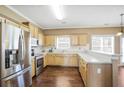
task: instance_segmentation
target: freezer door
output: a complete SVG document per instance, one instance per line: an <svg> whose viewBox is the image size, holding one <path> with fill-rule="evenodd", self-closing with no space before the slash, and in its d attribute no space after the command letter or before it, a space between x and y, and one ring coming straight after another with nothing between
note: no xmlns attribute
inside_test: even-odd
<svg viewBox="0 0 124 93"><path fill-rule="evenodd" d="M8 24L6 24L5 30L6 28L5 35L5 39L6 37L5 42L6 49L13 49L18 50L19 38L21 31L21 29L12 25Z"/></svg>
<svg viewBox="0 0 124 93"><path fill-rule="evenodd" d="M23 50L22 55L23 55L22 68L24 69L30 66L31 66L31 45L30 41L31 43L30 32L24 31L22 31L22 37L23 41L22 39L23 45L23 47L21 49Z"/></svg>
<svg viewBox="0 0 124 93"><path fill-rule="evenodd" d="M6 78L1 80L1 86L4 87L27 87L31 86L32 82L31 75L31 68L30 67L26 69L17 73Z"/></svg>

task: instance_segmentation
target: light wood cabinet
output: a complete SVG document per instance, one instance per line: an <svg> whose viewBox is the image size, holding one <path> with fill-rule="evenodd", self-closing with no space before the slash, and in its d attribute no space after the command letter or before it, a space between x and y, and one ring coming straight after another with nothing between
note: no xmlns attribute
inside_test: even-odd
<svg viewBox="0 0 124 93"><path fill-rule="evenodd" d="M68 55L64 55L64 66L71 66L74 67L72 66L77 67L78 66L78 62L77 55L75 54L66 54Z"/></svg>
<svg viewBox="0 0 124 93"><path fill-rule="evenodd" d="M80 58L79 65L79 70L80 72L85 85L86 85L87 75L87 65L85 61L81 59Z"/></svg>
<svg viewBox="0 0 124 93"><path fill-rule="evenodd" d="M35 27L31 24L29 24L29 28L31 33L31 37L34 38L35 38Z"/></svg>
<svg viewBox="0 0 124 93"><path fill-rule="evenodd" d="M77 46L78 44L78 35L72 35L70 36L71 40L71 46Z"/></svg>
<svg viewBox="0 0 124 93"><path fill-rule="evenodd" d="M78 35L78 44L81 45L86 45L88 42L88 35L86 34L81 34L83 35Z"/></svg>
<svg viewBox="0 0 124 93"><path fill-rule="evenodd" d="M38 35L39 44L40 46L44 46L44 36L42 32L41 31L40 29Z"/></svg>
<svg viewBox="0 0 124 93"><path fill-rule="evenodd" d="M32 62L32 77L36 76L35 75L35 59L33 57Z"/></svg>
<svg viewBox="0 0 124 93"><path fill-rule="evenodd" d="M55 65L55 58L53 54L47 54L46 58L47 56L46 65Z"/></svg>
<svg viewBox="0 0 124 93"><path fill-rule="evenodd" d="M34 38L38 39L38 29L40 29L36 26L30 23L29 24L29 28L31 33L31 37Z"/></svg>
<svg viewBox="0 0 124 93"><path fill-rule="evenodd" d="M34 38L37 38L38 40L39 34L38 36L39 32L39 30L38 32L39 28L35 26L34 31Z"/></svg>
<svg viewBox="0 0 124 93"><path fill-rule="evenodd" d="M73 67L71 66L76 67L78 66L78 62L77 55L73 54L64 54L66 55L62 54L47 54L45 58L46 59L45 64L45 65L49 65L62 66L68 66Z"/></svg>
<svg viewBox="0 0 124 93"><path fill-rule="evenodd" d="M55 44L55 38L57 37L53 36L45 36L45 46L54 46Z"/></svg>
<svg viewBox="0 0 124 93"><path fill-rule="evenodd" d="M64 56L62 55L55 55L55 65L62 66L64 65Z"/></svg>
<svg viewBox="0 0 124 93"><path fill-rule="evenodd" d="M29 31L28 32L30 31L29 28L23 25L21 25L20 28L25 31Z"/></svg>

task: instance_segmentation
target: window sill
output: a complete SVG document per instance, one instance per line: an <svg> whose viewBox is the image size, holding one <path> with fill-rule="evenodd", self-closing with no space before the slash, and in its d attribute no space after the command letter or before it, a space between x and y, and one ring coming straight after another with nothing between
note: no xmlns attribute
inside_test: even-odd
<svg viewBox="0 0 124 93"><path fill-rule="evenodd" d="M110 55L114 55L114 53L108 53L99 51L91 50L91 52L100 53L101 54Z"/></svg>

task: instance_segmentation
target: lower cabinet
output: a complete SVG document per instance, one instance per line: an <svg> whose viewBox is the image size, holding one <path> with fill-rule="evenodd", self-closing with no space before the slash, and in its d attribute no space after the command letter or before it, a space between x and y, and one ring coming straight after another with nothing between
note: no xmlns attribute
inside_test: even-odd
<svg viewBox="0 0 124 93"><path fill-rule="evenodd" d="M84 84L87 85L87 81L86 83L87 79L87 66L86 62L81 59L79 61L79 71L83 80Z"/></svg>
<svg viewBox="0 0 124 93"><path fill-rule="evenodd" d="M55 60L55 64L53 65L63 66L64 64L64 56L62 55L55 55L54 59L55 58L54 62Z"/></svg>
<svg viewBox="0 0 124 93"><path fill-rule="evenodd" d="M62 66L78 66L78 62L77 55L75 54L47 54L45 58L45 66L48 65Z"/></svg>
<svg viewBox="0 0 124 93"><path fill-rule="evenodd" d="M32 77L36 76L35 75L35 59L33 57L32 62Z"/></svg>
<svg viewBox="0 0 124 93"><path fill-rule="evenodd" d="M54 65L55 64L54 55L50 54L47 54L46 57L46 65Z"/></svg>
<svg viewBox="0 0 124 93"><path fill-rule="evenodd" d="M112 66L111 64L97 63L90 63L86 62L81 58L80 57L79 64L79 71L83 81L86 87L111 87L112 85Z"/></svg>

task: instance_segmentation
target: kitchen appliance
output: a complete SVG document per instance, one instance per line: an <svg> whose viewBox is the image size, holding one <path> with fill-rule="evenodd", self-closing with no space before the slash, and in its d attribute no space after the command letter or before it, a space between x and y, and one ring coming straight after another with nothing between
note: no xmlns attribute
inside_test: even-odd
<svg viewBox="0 0 124 93"><path fill-rule="evenodd" d="M34 38L31 38L31 45L32 47L40 45L39 44L39 43L38 39Z"/></svg>
<svg viewBox="0 0 124 93"><path fill-rule="evenodd" d="M43 55L37 55L39 56L35 56L36 62L36 71L35 69L36 73L36 77L37 76L43 71L43 67L44 59Z"/></svg>
<svg viewBox="0 0 124 93"><path fill-rule="evenodd" d="M31 56L34 56L34 49L31 49Z"/></svg>
<svg viewBox="0 0 124 93"><path fill-rule="evenodd" d="M31 73L31 55L30 50L31 52L30 39L30 33L27 31L25 31L18 27L10 23L8 23L5 21L1 22L0 23L0 86L3 87L24 87L31 86L32 82Z"/></svg>

